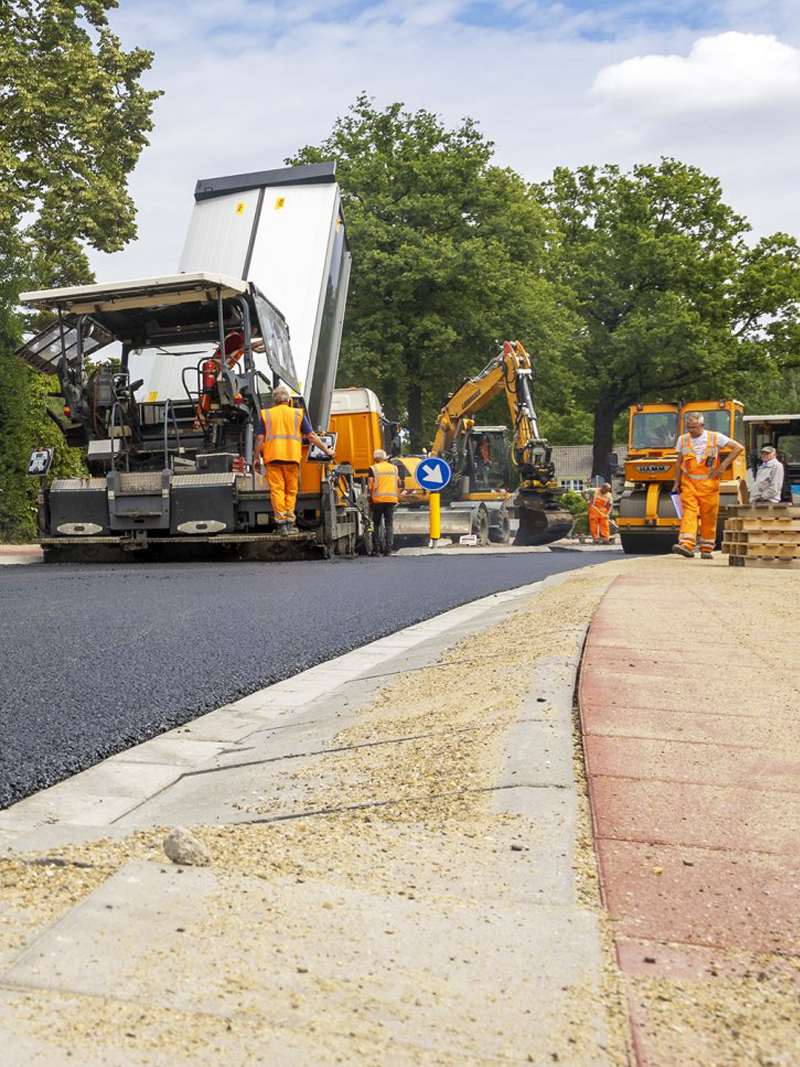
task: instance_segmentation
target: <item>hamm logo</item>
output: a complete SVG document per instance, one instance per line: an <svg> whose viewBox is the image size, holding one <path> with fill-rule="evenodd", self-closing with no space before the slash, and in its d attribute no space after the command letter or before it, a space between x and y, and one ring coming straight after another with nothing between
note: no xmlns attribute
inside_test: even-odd
<svg viewBox="0 0 800 1067"><path fill-rule="evenodd" d="M668 471L670 468L670 464L644 464L637 466L637 471L644 473L660 473Z"/></svg>

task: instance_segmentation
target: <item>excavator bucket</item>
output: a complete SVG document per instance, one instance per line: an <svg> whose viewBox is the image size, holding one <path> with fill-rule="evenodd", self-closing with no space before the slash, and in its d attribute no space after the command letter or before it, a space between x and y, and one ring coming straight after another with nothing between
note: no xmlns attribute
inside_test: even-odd
<svg viewBox="0 0 800 1067"><path fill-rule="evenodd" d="M519 490L515 502L519 519L519 526L513 544L523 547L549 544L567 535L572 528L574 519L571 513L561 508L556 501L545 499L542 494L534 491Z"/></svg>

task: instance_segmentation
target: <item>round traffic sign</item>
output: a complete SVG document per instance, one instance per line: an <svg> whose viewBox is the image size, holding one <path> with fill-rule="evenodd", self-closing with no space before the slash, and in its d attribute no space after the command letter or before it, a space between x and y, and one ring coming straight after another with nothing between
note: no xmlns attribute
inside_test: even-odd
<svg viewBox="0 0 800 1067"><path fill-rule="evenodd" d="M423 489L429 492L437 492L442 490L450 481L452 474L452 470L446 461L438 457L430 456L423 460L418 464L414 473L418 485Z"/></svg>

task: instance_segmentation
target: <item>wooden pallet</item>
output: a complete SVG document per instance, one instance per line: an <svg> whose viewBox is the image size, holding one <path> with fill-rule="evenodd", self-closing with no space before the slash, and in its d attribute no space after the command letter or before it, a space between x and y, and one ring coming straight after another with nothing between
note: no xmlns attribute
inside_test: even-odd
<svg viewBox="0 0 800 1067"><path fill-rule="evenodd" d="M726 529L735 532L764 531L785 532L800 532L800 519L783 516L767 516L763 518L733 517L726 520Z"/></svg>
<svg viewBox="0 0 800 1067"><path fill-rule="evenodd" d="M756 519L760 521L774 519L791 519L800 520L800 507L788 504L751 505L737 505L729 507L727 511L731 519Z"/></svg>
<svg viewBox="0 0 800 1067"><path fill-rule="evenodd" d="M729 565L732 566L756 568L769 568L783 571L788 570L800 570L800 559L794 559L768 558L752 556L743 556L729 555Z"/></svg>
<svg viewBox="0 0 800 1067"><path fill-rule="evenodd" d="M776 529L769 527L756 530L729 530L726 524L725 533L725 539L733 543L747 544L760 542L765 543L800 545L800 529L796 530L780 528Z"/></svg>
<svg viewBox="0 0 800 1067"><path fill-rule="evenodd" d="M800 558L800 544L794 543L785 543L762 541L752 541L748 543L736 542L725 540L722 544L722 552L730 555L743 557L754 556L783 559Z"/></svg>
<svg viewBox="0 0 800 1067"><path fill-rule="evenodd" d="M722 549L729 557L729 564L733 566L774 567L782 569L795 569L800 566L800 508L785 504L764 506L742 505L731 508L725 526Z"/></svg>

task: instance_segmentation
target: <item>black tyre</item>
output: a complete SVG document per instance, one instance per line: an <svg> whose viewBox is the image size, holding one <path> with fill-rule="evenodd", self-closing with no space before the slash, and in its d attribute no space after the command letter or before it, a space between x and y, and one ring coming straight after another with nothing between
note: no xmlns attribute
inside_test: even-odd
<svg viewBox="0 0 800 1067"><path fill-rule="evenodd" d="M490 539L493 543L506 544L510 543L511 535L510 520L506 512L502 512L498 526L491 528L489 533Z"/></svg>
<svg viewBox="0 0 800 1067"><path fill-rule="evenodd" d="M358 551L362 554L367 556L371 555L373 548L373 533L371 529L367 529L365 528L359 541L358 546Z"/></svg>
<svg viewBox="0 0 800 1067"><path fill-rule="evenodd" d="M482 506L478 511L475 531L478 537L479 544L486 547L490 542L490 529L488 511Z"/></svg>

